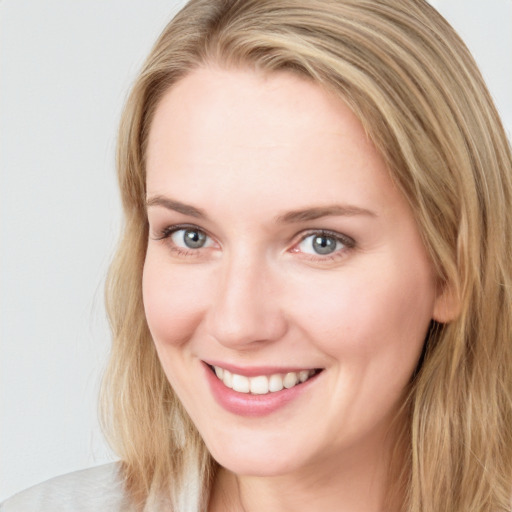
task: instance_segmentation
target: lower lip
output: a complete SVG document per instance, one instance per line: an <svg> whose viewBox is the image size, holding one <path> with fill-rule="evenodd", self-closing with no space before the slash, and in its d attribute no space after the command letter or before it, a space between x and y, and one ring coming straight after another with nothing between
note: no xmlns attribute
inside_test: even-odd
<svg viewBox="0 0 512 512"><path fill-rule="evenodd" d="M273 392L262 395L238 392L225 386L221 380L219 380L207 364L203 364L206 373L206 377L212 393L218 404L222 406L227 411L240 416L251 416L251 417L268 415L284 407L305 392L317 379L319 374L314 375L305 382L288 389L284 389L278 392Z"/></svg>

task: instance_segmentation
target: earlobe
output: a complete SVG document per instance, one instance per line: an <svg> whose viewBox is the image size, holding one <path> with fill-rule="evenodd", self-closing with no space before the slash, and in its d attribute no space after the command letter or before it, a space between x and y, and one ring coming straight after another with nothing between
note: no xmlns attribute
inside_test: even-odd
<svg viewBox="0 0 512 512"><path fill-rule="evenodd" d="M455 286L449 283L443 283L439 288L433 310L433 320L434 320L440 323L449 323L456 319L459 316L461 308L460 298Z"/></svg>

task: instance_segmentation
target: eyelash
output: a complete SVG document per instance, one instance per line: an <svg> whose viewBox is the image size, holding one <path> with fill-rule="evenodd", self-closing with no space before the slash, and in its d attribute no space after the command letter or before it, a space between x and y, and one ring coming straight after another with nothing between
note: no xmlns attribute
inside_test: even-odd
<svg viewBox="0 0 512 512"><path fill-rule="evenodd" d="M304 257L312 261L327 262L335 261L346 256L347 252L355 248L356 245L355 240L348 236L337 232L323 229L317 230L309 230L300 237L299 241L295 243L291 251L292 252L299 252L297 248L300 244L310 237L316 236L317 237L326 237L334 239L338 243L342 244L343 247L331 253L323 255L317 254L316 256L311 254L302 253Z"/></svg>
<svg viewBox="0 0 512 512"><path fill-rule="evenodd" d="M161 230L155 239L155 240L160 241L168 241L171 250L180 256L196 257L199 256L199 249L186 249L178 246L172 243L170 239L174 233L183 230L197 231L205 234L208 238L212 238L202 229L197 226L189 224L180 224L168 226Z"/></svg>
<svg viewBox="0 0 512 512"><path fill-rule="evenodd" d="M295 253L301 252L296 248L308 238L313 236L322 237L328 237L343 245L344 247L328 254L315 256L307 253L301 253L308 260L320 262L329 262L337 260L345 256L347 252L356 247L356 242L349 236L333 231L322 229L316 230L309 230L301 235L300 239L294 244L290 252ZM166 227L160 231L154 239L158 241L164 241L169 240L173 234L181 230L199 231L211 239L213 238L205 231L197 226L189 224L179 224ZM199 249L185 249L169 242L171 250L180 256L195 257L199 256Z"/></svg>

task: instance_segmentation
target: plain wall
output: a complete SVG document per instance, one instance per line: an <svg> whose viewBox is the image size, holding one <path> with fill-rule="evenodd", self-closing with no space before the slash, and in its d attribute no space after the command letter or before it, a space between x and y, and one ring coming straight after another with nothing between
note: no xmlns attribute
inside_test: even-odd
<svg viewBox="0 0 512 512"><path fill-rule="evenodd" d="M101 436L96 414L97 392L110 341L103 305L103 281L118 235L120 208L115 182L114 157L118 120L128 89L152 44L181 2L165 0L5 0L0 3L0 111L1 302L0 395L0 499L30 485L62 473L112 460L112 456Z"/></svg>
<svg viewBox="0 0 512 512"><path fill-rule="evenodd" d="M1 243L0 326L0 500L17 491L55 475L113 460L99 429L96 411L98 386L110 342L103 305L103 281L115 245L120 221L120 210L114 175L114 153L117 125L122 105L132 80L160 30L183 2L164 0L3 0L0 4L0 172ZM431 0L463 36L479 62L511 135L512 129L512 0Z"/></svg>

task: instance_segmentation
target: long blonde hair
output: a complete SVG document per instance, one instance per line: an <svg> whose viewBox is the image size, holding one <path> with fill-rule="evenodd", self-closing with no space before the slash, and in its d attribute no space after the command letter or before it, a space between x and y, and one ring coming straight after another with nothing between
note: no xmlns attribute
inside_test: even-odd
<svg viewBox="0 0 512 512"><path fill-rule="evenodd" d="M226 66L248 66L267 71L289 70L337 93L352 109L387 162L390 173L410 203L442 286L450 287L461 305L457 319L445 325L433 324L405 405L409 420L401 438L407 448L401 480L405 512L493 512L509 510L512 491L512 154L498 115L476 65L462 41L444 19L424 0L191 0L167 26L151 52L135 84L124 111L118 140L118 175L125 216L124 233L110 271L106 294L114 342L103 391L105 429L113 446L121 457L128 490L141 509L152 510L164 502L176 512L205 509L216 466L162 371L145 320L142 300L141 279L148 234L145 206L145 150L152 116L164 92L193 69L211 62Z"/></svg>

